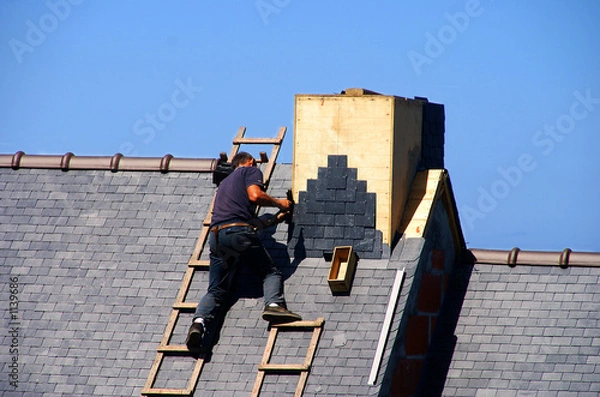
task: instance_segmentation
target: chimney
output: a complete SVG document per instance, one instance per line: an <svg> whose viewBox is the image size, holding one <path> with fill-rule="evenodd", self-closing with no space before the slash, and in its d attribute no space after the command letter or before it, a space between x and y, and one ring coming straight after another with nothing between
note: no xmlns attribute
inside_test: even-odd
<svg viewBox="0 0 600 397"><path fill-rule="evenodd" d="M389 255L390 248L400 238L398 231L412 181L418 169L443 168L444 106L431 103L425 98L406 99L402 97L385 95L359 88L350 88L337 95L295 95L295 115L292 190L297 204L294 217L294 227L289 246L294 256L319 257L332 252L336 246L352 246L360 258L381 258Z"/></svg>

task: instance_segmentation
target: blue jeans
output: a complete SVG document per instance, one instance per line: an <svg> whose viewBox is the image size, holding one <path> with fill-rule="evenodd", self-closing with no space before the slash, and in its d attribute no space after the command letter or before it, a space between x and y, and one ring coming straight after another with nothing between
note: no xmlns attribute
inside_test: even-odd
<svg viewBox="0 0 600 397"><path fill-rule="evenodd" d="M212 229L209 233L210 261L208 290L199 303L193 318L203 318L206 328L217 317L228 302L230 292L234 286L241 266L246 266L262 277L265 306L274 303L286 308L283 290L283 283L281 273L264 247L258 235L251 227L237 226L219 230L217 239Z"/></svg>

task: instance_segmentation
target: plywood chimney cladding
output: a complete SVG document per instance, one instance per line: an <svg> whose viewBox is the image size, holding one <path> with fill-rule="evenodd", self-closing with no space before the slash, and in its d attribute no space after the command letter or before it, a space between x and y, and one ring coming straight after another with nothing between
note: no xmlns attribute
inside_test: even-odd
<svg viewBox="0 0 600 397"><path fill-rule="evenodd" d="M318 167L327 167L328 155L347 155L349 167L358 169L358 179L367 181L367 192L376 193L376 229L383 233L383 243L391 244L399 227L410 187L420 161L423 113L423 101L385 95L358 88L344 90L340 95L313 95L301 94L295 96L295 111L292 191L297 201L300 191L307 190L307 179L317 179Z"/></svg>

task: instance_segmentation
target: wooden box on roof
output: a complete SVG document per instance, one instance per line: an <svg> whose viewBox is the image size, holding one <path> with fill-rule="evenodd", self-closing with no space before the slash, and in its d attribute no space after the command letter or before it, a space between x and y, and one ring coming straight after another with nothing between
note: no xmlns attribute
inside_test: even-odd
<svg viewBox="0 0 600 397"><path fill-rule="evenodd" d="M357 257L351 246L340 246L334 248L331 265L328 277L328 282L332 292L348 292L350 289L352 281L356 269Z"/></svg>

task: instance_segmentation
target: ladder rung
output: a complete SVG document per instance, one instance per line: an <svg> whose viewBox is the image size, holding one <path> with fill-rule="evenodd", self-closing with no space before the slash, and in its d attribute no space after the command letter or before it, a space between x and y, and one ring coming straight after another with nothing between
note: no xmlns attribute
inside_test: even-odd
<svg viewBox="0 0 600 397"><path fill-rule="evenodd" d="M186 345L162 345L158 347L157 351L163 353L190 353Z"/></svg>
<svg viewBox="0 0 600 397"><path fill-rule="evenodd" d="M321 327L324 322L324 318L319 318L313 321L307 320L298 321L287 323L275 324L271 324L271 327L278 328L314 328Z"/></svg>
<svg viewBox="0 0 600 397"><path fill-rule="evenodd" d="M190 262L188 264L189 267L204 268L208 268L210 264L210 261L208 260L190 260Z"/></svg>
<svg viewBox="0 0 600 397"><path fill-rule="evenodd" d="M155 388L150 389L143 389L141 392L142 395L151 396L191 396L192 392L186 389L171 389Z"/></svg>
<svg viewBox="0 0 600 397"><path fill-rule="evenodd" d="M277 364L267 363L265 364L259 364L258 370L262 371L283 372L300 372L307 371L311 368L307 365L303 364Z"/></svg>
<svg viewBox="0 0 600 397"><path fill-rule="evenodd" d="M234 144L272 144L277 145L281 144L282 139L276 138L248 138L245 137L241 138L234 138L233 143Z"/></svg>
<svg viewBox="0 0 600 397"><path fill-rule="evenodd" d="M176 303L173 305L173 309L177 310L188 311L192 311L196 309L198 304L193 302L178 302L180 303Z"/></svg>

